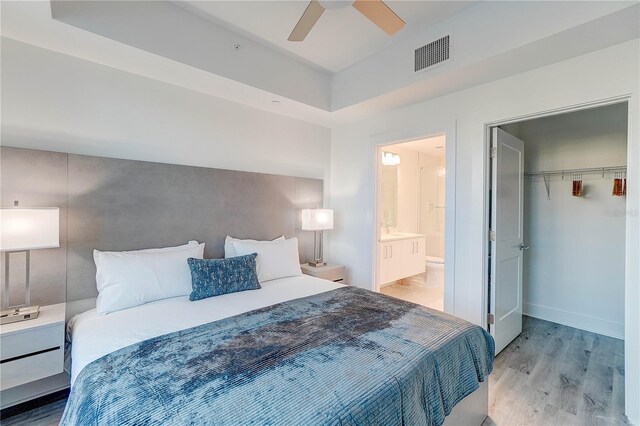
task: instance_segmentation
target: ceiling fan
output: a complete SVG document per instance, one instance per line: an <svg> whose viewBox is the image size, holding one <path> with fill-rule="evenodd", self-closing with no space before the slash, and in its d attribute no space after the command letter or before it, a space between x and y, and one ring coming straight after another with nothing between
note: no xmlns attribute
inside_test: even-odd
<svg viewBox="0 0 640 426"><path fill-rule="evenodd" d="M337 9L352 6L384 31L389 35L393 35L405 25L405 22L388 7L382 0L362 0L348 1L326 0L311 0L306 9L288 38L289 41L303 41L326 9Z"/></svg>

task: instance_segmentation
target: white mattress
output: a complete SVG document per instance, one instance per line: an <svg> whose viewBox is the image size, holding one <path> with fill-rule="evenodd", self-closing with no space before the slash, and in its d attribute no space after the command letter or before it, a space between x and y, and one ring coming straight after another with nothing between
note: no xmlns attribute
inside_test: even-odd
<svg viewBox="0 0 640 426"><path fill-rule="evenodd" d="M187 296L166 299L101 316L93 309L73 317L68 325L68 336L72 343L71 350L71 381L72 385L82 369L93 361L118 349L161 335L222 319L267 306L332 290L344 285L305 275L264 282L261 289L229 294L193 302L189 301Z"/></svg>

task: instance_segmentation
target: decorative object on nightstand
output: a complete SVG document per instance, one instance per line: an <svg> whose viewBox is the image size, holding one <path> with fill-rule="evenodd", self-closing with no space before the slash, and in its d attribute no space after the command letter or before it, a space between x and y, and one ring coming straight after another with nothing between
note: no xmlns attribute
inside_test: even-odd
<svg viewBox="0 0 640 426"><path fill-rule="evenodd" d="M300 265L304 274L331 281L336 282L344 283L346 276L346 271L344 266L338 265L325 264L325 266L320 266L318 267L307 264Z"/></svg>
<svg viewBox="0 0 640 426"><path fill-rule="evenodd" d="M65 302L55 305L41 306L39 317L30 321L0 325L0 362L2 366L2 373L0 377L0 389L3 393L3 400L5 390L58 374L63 372L64 359Z"/></svg>
<svg viewBox="0 0 640 426"><path fill-rule="evenodd" d="M30 250L36 249L55 248L59 247L59 208L18 208L15 201L16 208L6 208L0 209L0 249L5 255L5 275L2 299L2 310L0 318L0 324L4 324L38 318L39 306L30 306ZM24 304L10 306L10 254L25 253L26 262L25 275L25 299Z"/></svg>
<svg viewBox="0 0 640 426"><path fill-rule="evenodd" d="M314 231L314 261L308 263L309 266L316 267L321 267L327 265L323 260L323 231L333 229L333 210L329 209L302 209L301 229L304 230Z"/></svg>

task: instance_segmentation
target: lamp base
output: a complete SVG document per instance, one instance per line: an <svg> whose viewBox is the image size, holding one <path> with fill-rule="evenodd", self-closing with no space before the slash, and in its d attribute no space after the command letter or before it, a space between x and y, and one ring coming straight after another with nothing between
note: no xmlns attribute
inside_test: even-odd
<svg viewBox="0 0 640 426"><path fill-rule="evenodd" d="M35 305L37 306L32 306L15 308L11 308L0 312L0 324L6 324L28 320L37 318L39 314L39 306Z"/></svg>
<svg viewBox="0 0 640 426"><path fill-rule="evenodd" d="M327 263L322 261L318 262L314 261L315 262L308 262L308 265L314 267L321 267L326 266Z"/></svg>

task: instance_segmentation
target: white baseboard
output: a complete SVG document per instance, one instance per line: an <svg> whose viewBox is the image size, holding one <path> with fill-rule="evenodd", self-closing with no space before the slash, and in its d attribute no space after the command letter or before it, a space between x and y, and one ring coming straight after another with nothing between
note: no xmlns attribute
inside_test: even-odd
<svg viewBox="0 0 640 426"><path fill-rule="evenodd" d="M382 288L394 285L395 284L401 283L402 280L394 280L396 281L391 281L380 285L380 288Z"/></svg>
<svg viewBox="0 0 640 426"><path fill-rule="evenodd" d="M624 324L610 321L577 313L529 303L523 303L523 314L533 317L557 323L595 333L624 340Z"/></svg>

